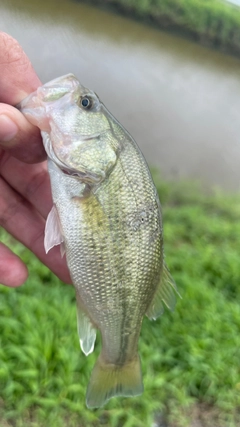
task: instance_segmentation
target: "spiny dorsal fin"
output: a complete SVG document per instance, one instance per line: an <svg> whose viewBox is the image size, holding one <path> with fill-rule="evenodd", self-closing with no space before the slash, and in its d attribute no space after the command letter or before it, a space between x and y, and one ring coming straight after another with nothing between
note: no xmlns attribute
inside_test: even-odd
<svg viewBox="0 0 240 427"><path fill-rule="evenodd" d="M177 287L164 261L163 264L163 269L161 279L159 284L152 302L148 309L146 313L147 317L151 320L155 320L164 313L164 303L169 310L173 311L176 303L176 297L175 293L181 298L180 294L178 292Z"/></svg>

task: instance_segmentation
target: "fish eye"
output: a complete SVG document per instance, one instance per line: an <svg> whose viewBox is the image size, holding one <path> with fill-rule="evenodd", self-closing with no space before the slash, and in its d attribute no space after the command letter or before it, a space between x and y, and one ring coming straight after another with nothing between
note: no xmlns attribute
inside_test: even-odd
<svg viewBox="0 0 240 427"><path fill-rule="evenodd" d="M89 97L85 96L82 98L81 98L80 102L81 106L85 109L90 109L92 106L92 101Z"/></svg>

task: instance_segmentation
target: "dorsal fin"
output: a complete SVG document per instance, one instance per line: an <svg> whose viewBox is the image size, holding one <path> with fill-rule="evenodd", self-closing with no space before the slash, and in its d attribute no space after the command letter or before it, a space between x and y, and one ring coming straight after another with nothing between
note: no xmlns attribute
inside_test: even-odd
<svg viewBox="0 0 240 427"><path fill-rule="evenodd" d="M180 294L178 292L177 287L164 261L163 263L163 267L161 279L152 302L148 309L146 313L147 317L151 320L155 320L164 313L164 303L169 310L173 311L176 303L176 294L181 298Z"/></svg>

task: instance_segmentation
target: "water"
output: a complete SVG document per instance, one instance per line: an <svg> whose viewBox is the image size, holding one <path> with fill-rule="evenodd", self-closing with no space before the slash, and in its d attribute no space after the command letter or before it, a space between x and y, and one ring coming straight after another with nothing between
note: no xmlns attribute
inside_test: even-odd
<svg viewBox="0 0 240 427"><path fill-rule="evenodd" d="M240 6L240 0L225 0L228 1L228 2L233 4L239 6Z"/></svg>
<svg viewBox="0 0 240 427"><path fill-rule="evenodd" d="M199 180L208 186L220 186L231 191L240 191L240 60L200 46L191 42L109 13L69 0L41 0L0 0L0 28L17 38L29 56L38 74L43 82L72 71L85 86L95 90L110 110L136 139L149 163L159 168L165 177L174 179L187 178Z"/></svg>

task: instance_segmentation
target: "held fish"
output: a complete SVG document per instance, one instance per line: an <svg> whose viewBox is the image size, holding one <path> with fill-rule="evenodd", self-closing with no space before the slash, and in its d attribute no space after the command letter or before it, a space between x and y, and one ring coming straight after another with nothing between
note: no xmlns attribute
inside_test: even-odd
<svg viewBox="0 0 240 427"><path fill-rule="evenodd" d="M61 252L66 254L67 263L76 290L78 330L82 351L87 355L93 351L97 328L101 331L102 350L93 370L88 387L86 401L88 407L100 407L113 396L132 396L141 394L143 390L140 361L138 353L138 342L143 318L145 314L151 319L155 319L163 313L165 304L171 311L174 307L176 286L164 262L162 224L160 205L158 195L145 160L135 141L107 109L94 92L81 85L74 75L70 74L54 80L39 88L20 103L18 107L29 121L41 129L44 146L47 153L53 200L53 207L47 219L45 233L45 249L47 253L55 245L61 245Z"/></svg>

